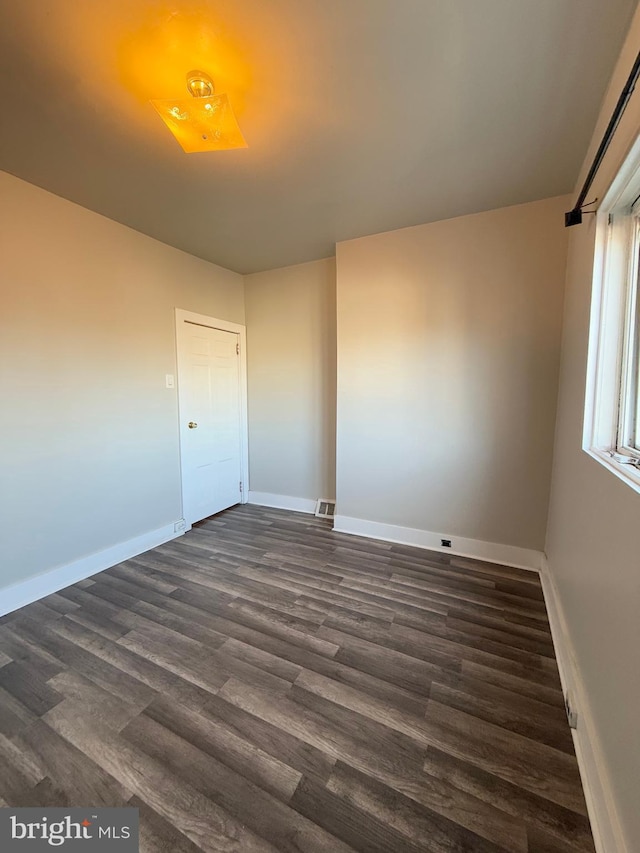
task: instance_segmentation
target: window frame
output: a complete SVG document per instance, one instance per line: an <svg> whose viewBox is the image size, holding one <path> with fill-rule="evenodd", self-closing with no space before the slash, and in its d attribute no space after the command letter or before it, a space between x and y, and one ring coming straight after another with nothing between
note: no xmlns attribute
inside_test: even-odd
<svg viewBox="0 0 640 853"><path fill-rule="evenodd" d="M583 439L583 450L640 493L640 167L640 136L613 181L596 214L596 233Z"/></svg>
<svg viewBox="0 0 640 853"><path fill-rule="evenodd" d="M631 239L628 281L627 304L625 310L620 389L620 409L618 421L617 450L620 454L636 458L640 461L640 437L638 433L638 385L640 372L639 329L639 320L640 300L638 292L638 282L640 274L640 204L637 200L631 210L633 234Z"/></svg>

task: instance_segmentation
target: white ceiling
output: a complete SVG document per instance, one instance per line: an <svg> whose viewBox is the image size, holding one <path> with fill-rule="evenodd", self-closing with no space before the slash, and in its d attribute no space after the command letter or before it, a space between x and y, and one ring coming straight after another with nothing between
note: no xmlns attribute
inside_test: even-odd
<svg viewBox="0 0 640 853"><path fill-rule="evenodd" d="M570 192L586 149L600 103L637 0L172 0L0 0L0 168L190 253L244 273L326 257L344 239ZM196 66L213 75L218 92L228 92L249 149L185 155L150 105L149 99L183 96L185 73Z"/></svg>

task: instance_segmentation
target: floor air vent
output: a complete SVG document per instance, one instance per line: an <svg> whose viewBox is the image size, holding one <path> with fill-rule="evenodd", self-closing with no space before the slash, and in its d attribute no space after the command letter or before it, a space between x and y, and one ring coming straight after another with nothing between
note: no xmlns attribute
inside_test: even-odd
<svg viewBox="0 0 640 853"><path fill-rule="evenodd" d="M335 513L335 502L324 499L319 499L317 502L315 512L315 516L325 518L333 518Z"/></svg>

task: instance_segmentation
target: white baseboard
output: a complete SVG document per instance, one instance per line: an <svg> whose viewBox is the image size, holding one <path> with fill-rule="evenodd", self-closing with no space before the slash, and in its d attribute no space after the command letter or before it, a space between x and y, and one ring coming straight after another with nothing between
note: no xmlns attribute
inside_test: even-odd
<svg viewBox="0 0 640 853"><path fill-rule="evenodd" d="M566 619L556 584L544 557L540 574L564 696L569 693L578 716L576 729L572 731L575 749L597 853L631 853L625 841L614 800L609 773L604 760L603 753L583 681L578 666Z"/></svg>
<svg viewBox="0 0 640 853"><path fill-rule="evenodd" d="M313 499L309 499L275 494L250 491L248 503L267 507L283 509L311 514L315 514L316 501Z"/></svg>
<svg viewBox="0 0 640 853"><path fill-rule="evenodd" d="M186 528L176 532L172 523L83 558L19 582L0 590L0 617L119 563L158 546L185 533Z"/></svg>
<svg viewBox="0 0 640 853"><path fill-rule="evenodd" d="M446 534L435 533L424 530L364 520L340 515L336 515L334 522L334 531L387 541L452 554L539 572L543 557L542 552L508 545L493 543ZM452 547L442 547L441 538L451 539Z"/></svg>

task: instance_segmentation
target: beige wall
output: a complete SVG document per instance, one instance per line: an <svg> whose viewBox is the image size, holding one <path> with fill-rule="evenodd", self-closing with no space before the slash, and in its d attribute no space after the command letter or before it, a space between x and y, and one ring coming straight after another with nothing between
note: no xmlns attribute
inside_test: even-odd
<svg viewBox="0 0 640 853"><path fill-rule="evenodd" d="M589 706L586 710L593 719L629 853L640 850L640 809L638 805L640 770L640 739L638 732L640 706L640 495L581 450L595 226L594 217L586 217L583 225L570 229L570 252L567 281L560 388L547 547L550 571L557 587ZM629 147L640 131L640 92L636 89L589 196L602 198ZM636 15L604 105L585 166L589 165L640 47L640 17Z"/></svg>
<svg viewBox="0 0 640 853"><path fill-rule="evenodd" d="M176 374L174 307L244 323L243 277L169 247L6 174L0 172L0 371L2 392L0 509L3 527L0 545L0 588L169 524L181 516L179 453L176 391L165 388L165 373Z"/></svg>
<svg viewBox="0 0 640 853"><path fill-rule="evenodd" d="M568 200L556 198L339 243L337 250L338 375L337 442L337 511L340 515L533 549L542 549L544 543L555 411L566 244L563 213Z"/></svg>
<svg viewBox="0 0 640 853"><path fill-rule="evenodd" d="M246 276L245 281L248 351L250 484L251 491L311 499L335 497L335 258Z"/></svg>

